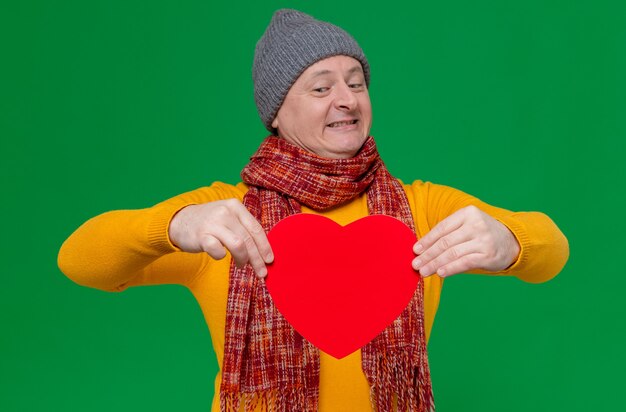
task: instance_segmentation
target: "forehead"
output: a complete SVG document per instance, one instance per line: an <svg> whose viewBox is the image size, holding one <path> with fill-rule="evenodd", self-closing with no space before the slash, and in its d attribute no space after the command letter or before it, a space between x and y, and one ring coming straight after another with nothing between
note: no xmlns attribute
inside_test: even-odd
<svg viewBox="0 0 626 412"><path fill-rule="evenodd" d="M298 79L298 81L307 80L326 75L348 75L354 73L359 73L363 74L363 70L361 64L357 59L348 56L341 55L337 56L333 56L319 61L310 66L305 70L303 72Z"/></svg>

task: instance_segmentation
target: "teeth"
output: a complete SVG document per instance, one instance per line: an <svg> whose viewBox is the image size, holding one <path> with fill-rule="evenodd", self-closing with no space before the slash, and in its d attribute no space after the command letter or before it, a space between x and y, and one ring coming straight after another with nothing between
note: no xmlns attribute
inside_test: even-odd
<svg viewBox="0 0 626 412"><path fill-rule="evenodd" d="M356 119L351 121L335 122L330 124L329 126L332 127L339 127L349 125L356 123Z"/></svg>

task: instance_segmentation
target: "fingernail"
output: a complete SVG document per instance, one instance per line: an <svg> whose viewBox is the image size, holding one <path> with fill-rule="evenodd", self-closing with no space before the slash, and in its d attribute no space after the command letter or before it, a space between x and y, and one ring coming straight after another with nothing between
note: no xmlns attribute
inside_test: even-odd
<svg viewBox="0 0 626 412"><path fill-rule="evenodd" d="M260 269L257 273L258 276L262 278L266 276L267 274L267 269L265 268L261 268L263 269Z"/></svg>
<svg viewBox="0 0 626 412"><path fill-rule="evenodd" d="M414 261L413 259L413 266L415 270L419 269L422 263L423 262L419 259L415 259Z"/></svg>
<svg viewBox="0 0 626 412"><path fill-rule="evenodd" d="M414 246L414 253L416 253L416 254L421 252L423 248L423 246L419 243Z"/></svg>
<svg viewBox="0 0 626 412"><path fill-rule="evenodd" d="M269 263L273 262L274 258L273 252L272 254L271 252L266 255L266 262Z"/></svg>
<svg viewBox="0 0 626 412"><path fill-rule="evenodd" d="M445 276L445 270L440 268L440 269L437 270L437 272L438 276L443 277Z"/></svg>

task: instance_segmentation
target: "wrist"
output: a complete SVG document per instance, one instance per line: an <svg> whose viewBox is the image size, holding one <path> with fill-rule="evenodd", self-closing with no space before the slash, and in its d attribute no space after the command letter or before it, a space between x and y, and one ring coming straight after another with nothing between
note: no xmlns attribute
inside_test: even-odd
<svg viewBox="0 0 626 412"><path fill-rule="evenodd" d="M182 250L180 241L181 237L181 232L183 229L183 225L185 210L194 205L192 204L181 207L174 211L170 218L166 233L169 241L171 245L175 248L180 251Z"/></svg>

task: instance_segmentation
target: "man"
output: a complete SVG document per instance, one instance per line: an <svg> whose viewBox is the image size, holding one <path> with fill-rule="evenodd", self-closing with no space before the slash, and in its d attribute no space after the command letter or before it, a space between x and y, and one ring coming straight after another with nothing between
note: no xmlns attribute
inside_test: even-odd
<svg viewBox="0 0 626 412"><path fill-rule="evenodd" d="M293 10L278 10L257 45L253 68L255 98L261 119L272 135L265 140L242 172L243 182L234 186L220 183L177 196L148 209L107 212L86 222L64 244L59 255L59 267L78 284L119 292L130 286L175 282L187 286L198 300L209 325L219 367L212 410L346 411L434 410L426 347L444 278L462 272L508 274L533 283L549 280L560 271L568 257L567 241L549 218L538 212L515 213L491 206L456 189L417 181L405 186L388 173L369 134L372 114L368 90L370 72L367 59L354 39L342 29ZM395 216L416 232L414 270L424 278L404 312L382 333L356 353L339 360L322 353L296 333L275 308L262 280L275 256L265 234L281 219L299 212L321 214L343 225L372 213Z"/></svg>

